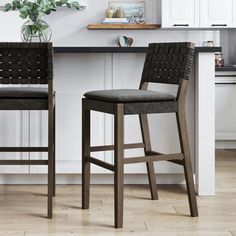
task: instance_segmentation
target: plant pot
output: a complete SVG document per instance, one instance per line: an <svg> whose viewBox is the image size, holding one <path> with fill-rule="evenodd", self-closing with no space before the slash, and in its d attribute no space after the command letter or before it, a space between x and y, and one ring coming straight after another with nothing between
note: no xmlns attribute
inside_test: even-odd
<svg viewBox="0 0 236 236"><path fill-rule="evenodd" d="M23 25L21 29L21 38L23 42L48 42L51 40L52 32L52 31L48 23L41 19L37 19L36 21L33 21L29 19Z"/></svg>

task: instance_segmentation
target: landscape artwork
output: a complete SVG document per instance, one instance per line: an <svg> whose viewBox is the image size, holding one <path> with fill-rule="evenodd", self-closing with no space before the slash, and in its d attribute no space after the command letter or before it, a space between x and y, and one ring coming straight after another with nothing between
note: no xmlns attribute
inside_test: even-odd
<svg viewBox="0 0 236 236"><path fill-rule="evenodd" d="M141 17L141 15L144 19L145 15L145 2L143 1L110 1L109 4L109 9L113 9L115 11L121 8L123 9L125 13L125 17L128 18L134 18Z"/></svg>

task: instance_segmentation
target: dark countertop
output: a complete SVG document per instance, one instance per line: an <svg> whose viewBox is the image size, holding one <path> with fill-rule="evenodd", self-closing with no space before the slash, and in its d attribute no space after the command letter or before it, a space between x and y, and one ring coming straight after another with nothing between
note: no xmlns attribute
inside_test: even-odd
<svg viewBox="0 0 236 236"><path fill-rule="evenodd" d="M223 72L230 71L236 71L236 66L228 65L227 65L223 67L216 67L216 71L222 72L221 71Z"/></svg>
<svg viewBox="0 0 236 236"><path fill-rule="evenodd" d="M62 46L57 46L55 47L54 48L54 52L57 53L146 53L147 49L147 47L84 47L68 46L70 47ZM219 47L196 47L195 50L197 53L202 52L221 52L223 48Z"/></svg>

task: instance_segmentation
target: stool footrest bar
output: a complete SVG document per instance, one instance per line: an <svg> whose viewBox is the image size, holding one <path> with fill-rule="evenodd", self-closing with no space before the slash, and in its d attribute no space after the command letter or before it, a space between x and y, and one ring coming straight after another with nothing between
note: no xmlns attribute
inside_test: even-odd
<svg viewBox="0 0 236 236"><path fill-rule="evenodd" d="M114 145L106 145L104 146L96 146L90 147L90 151L93 152L106 151L110 151L114 150ZM124 144L124 149L133 149L144 148L144 144L142 143L132 143L130 144Z"/></svg>
<svg viewBox="0 0 236 236"><path fill-rule="evenodd" d="M124 164L141 163L157 161L162 161L179 160L183 160L184 157L183 154L165 154L163 155L155 155L149 156L133 157L124 159Z"/></svg>
<svg viewBox="0 0 236 236"><path fill-rule="evenodd" d="M183 165L184 164L182 160L166 160L169 162L179 165ZM165 154L161 153L154 151L148 151L148 155L163 155Z"/></svg>
<svg viewBox="0 0 236 236"><path fill-rule="evenodd" d="M48 147L0 147L0 152L48 152Z"/></svg>
<svg viewBox="0 0 236 236"><path fill-rule="evenodd" d="M114 165L111 164L97 159L92 157L88 157L89 162L98 166L102 167L111 171L114 171L115 167L114 169Z"/></svg>
<svg viewBox="0 0 236 236"><path fill-rule="evenodd" d="M48 160L0 160L0 165L48 165Z"/></svg>

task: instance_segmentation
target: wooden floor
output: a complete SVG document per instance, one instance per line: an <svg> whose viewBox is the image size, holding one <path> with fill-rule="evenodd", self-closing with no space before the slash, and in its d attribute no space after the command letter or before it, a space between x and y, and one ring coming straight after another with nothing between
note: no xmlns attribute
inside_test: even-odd
<svg viewBox="0 0 236 236"><path fill-rule="evenodd" d="M46 209L46 186L0 186L0 235L7 235L28 236L35 235L39 236L48 235L70 236L79 235L97 235L105 236L120 235L155 236L176 235L185 236L204 235L209 236L214 235L229 236L236 235L236 151L224 150L217 150L217 160L216 197L198 197L200 218L190 218L185 188L181 186L159 186L159 194L160 200L156 201L151 201L147 186L126 186L125 191L125 195L124 228L117 230L113 228L113 191L112 186L92 186L91 210L81 211L81 186L58 186L54 206L54 218L50 220L45 219Z"/></svg>

